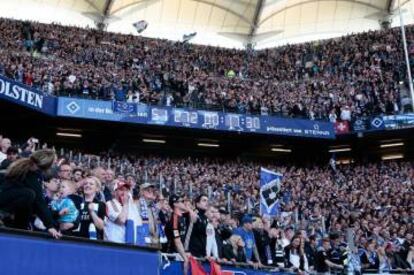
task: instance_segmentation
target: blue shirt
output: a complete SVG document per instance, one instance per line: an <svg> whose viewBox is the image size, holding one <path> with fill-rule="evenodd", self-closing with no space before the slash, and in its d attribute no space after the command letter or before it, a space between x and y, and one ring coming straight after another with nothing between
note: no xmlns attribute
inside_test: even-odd
<svg viewBox="0 0 414 275"><path fill-rule="evenodd" d="M71 199L67 198L63 198L61 199L55 200L51 202L51 206L53 211L59 211L59 212L65 208L68 208L69 211L68 214L61 216L58 220L59 222L64 223L74 223L77 219L79 212L76 207L74 203Z"/></svg>
<svg viewBox="0 0 414 275"><path fill-rule="evenodd" d="M247 231L242 227L238 227L240 228L236 228L233 232L235 234L241 236L245 244L246 259L249 261L250 260L252 260L253 253L254 249L256 246L254 235L252 231Z"/></svg>

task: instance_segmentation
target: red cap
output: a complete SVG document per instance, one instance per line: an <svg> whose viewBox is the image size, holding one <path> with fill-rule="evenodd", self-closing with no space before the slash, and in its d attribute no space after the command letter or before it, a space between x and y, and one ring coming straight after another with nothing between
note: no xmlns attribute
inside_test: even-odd
<svg viewBox="0 0 414 275"><path fill-rule="evenodd" d="M127 182L121 181L117 181L114 186L114 189L115 191L123 187L124 187L130 190L131 189L131 185Z"/></svg>

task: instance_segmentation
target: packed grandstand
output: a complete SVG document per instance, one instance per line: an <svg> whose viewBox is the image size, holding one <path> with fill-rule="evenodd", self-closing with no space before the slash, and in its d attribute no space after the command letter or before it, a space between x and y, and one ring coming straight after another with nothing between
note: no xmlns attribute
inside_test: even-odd
<svg viewBox="0 0 414 275"><path fill-rule="evenodd" d="M87 145L48 136L34 137L30 126L14 131L15 118L1 116L0 125L0 244L3 230L43 233L57 239L74 237L104 243L110 242L154 249L168 261L180 262L178 271L158 274L205 274L198 261L211 261L210 274L221 275L220 266L243 267L245 275L260 270L277 274L340 274L391 273L412 274L414 270L414 166L410 149L379 158L361 156L340 161L335 154L322 154L310 161L299 155L288 159L237 157L191 152L190 145L177 155L156 147L139 152L126 144L118 151L116 146L97 151ZM299 120L355 123L362 118L374 117L385 125L385 116L393 117L386 128L377 127L380 141L383 131L393 128L395 135L385 145L400 147L411 144L413 106L409 88L400 27L349 34L341 37L264 49L233 49L109 32L96 29L0 18L0 96L3 106L22 104L4 96L6 81L15 94L25 89L35 94L51 96L60 105L59 98L68 98L76 110L68 110L72 114L79 111L81 99L92 107L99 101L166 108L212 111L262 117L277 116L294 122ZM409 57L414 53L414 25L405 28ZM85 129L60 135L66 138L82 138ZM271 150L288 154L293 150L278 145ZM403 133L392 122L402 115ZM339 146L329 152L351 152L350 147ZM172 129L166 136L187 135ZM215 129L204 129L201 135L206 138ZM206 139L205 147L220 147ZM161 130L165 125L155 123L150 126ZM362 132L349 138L364 139ZM88 124L90 132L101 126ZM148 131L132 127L127 132ZM313 131L319 131L319 124L312 123ZM47 120L66 120L56 115ZM154 143L165 143L165 140L149 139ZM134 110L124 115L130 117L137 115ZM32 121L41 121L42 117L33 116ZM170 109L165 109L167 125ZM71 127L79 121L71 120ZM223 134L222 139L232 139Z"/></svg>
<svg viewBox="0 0 414 275"><path fill-rule="evenodd" d="M158 105L212 108L232 112L262 114L330 120L350 120L356 117L380 114L395 114L412 110L408 88L402 85L407 77L399 28L362 33L318 42L311 42L252 52L243 50L235 50L139 37L78 28L1 19L1 47L0 74L53 95L133 102ZM413 28L407 27L407 38L411 40Z"/></svg>

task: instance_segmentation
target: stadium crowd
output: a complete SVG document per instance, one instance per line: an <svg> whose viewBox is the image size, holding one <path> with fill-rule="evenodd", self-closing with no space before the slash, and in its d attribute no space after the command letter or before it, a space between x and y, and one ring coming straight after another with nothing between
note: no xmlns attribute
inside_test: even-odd
<svg viewBox="0 0 414 275"><path fill-rule="evenodd" d="M0 135L0 191L0 221L8 227L46 231L56 238L66 235L123 243L134 243L146 246L159 246L166 253L179 253L187 266L189 255L201 258L213 258L223 263L245 263L253 267L274 266L291 268L300 274L315 272L322 274L349 271L359 274L361 268L375 272L414 270L414 216L413 163L408 161L391 161L361 165L298 167L251 161L204 158L172 158L156 156L130 156L109 154L89 155L62 149L47 149L47 145L40 146L37 139L31 138L21 146ZM263 165L284 175L279 195L278 214L274 217L259 214L259 168Z"/></svg>
<svg viewBox="0 0 414 275"><path fill-rule="evenodd" d="M350 120L356 117L377 114L392 114L407 111L410 101L406 88L399 83L405 80L405 67L399 29L366 32L323 41L292 45L258 51L228 49L126 35L81 28L4 19L0 20L0 74L51 94L57 95L134 102L172 106L211 107L227 111L268 114L315 119ZM408 26L407 37L412 54L413 26Z"/></svg>

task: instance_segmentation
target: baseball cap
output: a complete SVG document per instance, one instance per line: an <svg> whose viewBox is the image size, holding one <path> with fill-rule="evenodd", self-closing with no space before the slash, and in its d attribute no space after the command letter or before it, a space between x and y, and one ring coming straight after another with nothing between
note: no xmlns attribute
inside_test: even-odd
<svg viewBox="0 0 414 275"><path fill-rule="evenodd" d="M120 180L116 182L114 188L115 191L123 187L124 187L130 190L131 189L131 185L127 182L121 181Z"/></svg>
<svg viewBox="0 0 414 275"><path fill-rule="evenodd" d="M220 207L219 209L219 213L222 214L226 215L229 214L229 213L225 207Z"/></svg>
<svg viewBox="0 0 414 275"><path fill-rule="evenodd" d="M152 184L147 182L140 185L140 190L143 190L151 187L155 187L154 184Z"/></svg>
<svg viewBox="0 0 414 275"><path fill-rule="evenodd" d="M179 194L172 194L169 198L169 203L170 207L174 208L172 207L174 207L174 203L176 203L180 201L181 199L182 201L182 196Z"/></svg>
<svg viewBox="0 0 414 275"><path fill-rule="evenodd" d="M246 215L242 218L241 223L242 225L248 223L253 223L253 220L251 216L250 215Z"/></svg>
<svg viewBox="0 0 414 275"><path fill-rule="evenodd" d="M385 250L392 249L394 248L394 246L392 242L387 242L385 246Z"/></svg>
<svg viewBox="0 0 414 275"><path fill-rule="evenodd" d="M345 242L341 242L339 245L339 247L345 248L349 245Z"/></svg>

